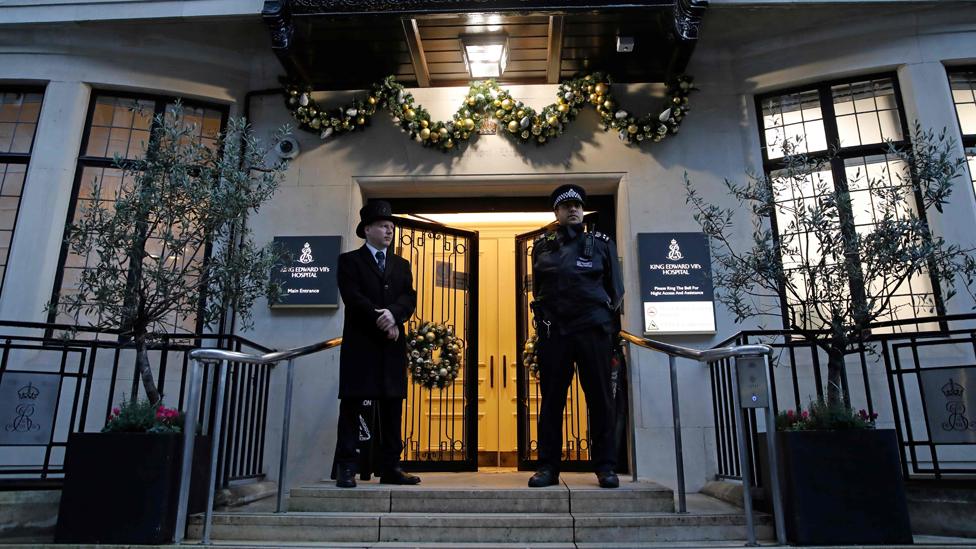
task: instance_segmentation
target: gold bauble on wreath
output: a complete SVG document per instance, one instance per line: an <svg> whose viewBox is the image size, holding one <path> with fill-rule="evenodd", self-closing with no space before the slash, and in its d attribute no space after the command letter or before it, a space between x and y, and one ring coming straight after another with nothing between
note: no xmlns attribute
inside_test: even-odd
<svg viewBox="0 0 976 549"><path fill-rule="evenodd" d="M539 366L538 355L536 347L538 342L538 336L534 335L525 341L522 356L523 364L535 379L539 377Z"/></svg>
<svg viewBox="0 0 976 549"><path fill-rule="evenodd" d="M416 328L411 329L407 334L408 356L408 367L413 381L429 389L438 388L442 389L452 384L458 375L460 366L460 354L464 342L454 334L453 327L431 322L421 321Z"/></svg>

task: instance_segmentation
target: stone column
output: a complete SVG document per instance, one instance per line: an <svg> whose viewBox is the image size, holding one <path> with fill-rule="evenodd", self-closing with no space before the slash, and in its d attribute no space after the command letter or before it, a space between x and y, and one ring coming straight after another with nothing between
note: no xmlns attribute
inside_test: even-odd
<svg viewBox="0 0 976 549"><path fill-rule="evenodd" d="M58 266L67 212L73 187L80 144L87 113L90 95L90 87L82 82L61 82L51 81L46 87L9 256L4 287L0 301L0 319L41 322L47 321L47 314L44 308L50 298Z"/></svg>
<svg viewBox="0 0 976 549"><path fill-rule="evenodd" d="M952 152L956 158L965 158L965 150L960 140L959 124L952 97L945 65L936 61L930 61L903 65L897 70L906 114L910 129L917 119L923 128L938 133L945 127L956 142ZM945 205L941 214L933 208L926 214L934 233L941 236L949 243L955 243L965 249L976 247L976 234L971 230L976 220L976 199L967 170L963 169L962 173L956 178L949 204ZM965 290L964 280L957 280L958 294L946 304L946 314L959 314L970 313L974 303Z"/></svg>

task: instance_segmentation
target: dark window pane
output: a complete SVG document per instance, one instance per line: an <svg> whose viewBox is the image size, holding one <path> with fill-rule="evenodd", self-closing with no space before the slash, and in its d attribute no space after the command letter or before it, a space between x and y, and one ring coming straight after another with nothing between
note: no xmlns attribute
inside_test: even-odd
<svg viewBox="0 0 976 549"><path fill-rule="evenodd" d="M954 101L962 132L965 135L976 135L976 96L976 71L971 71L967 72L953 72L949 74L951 88Z"/></svg>
<svg viewBox="0 0 976 549"><path fill-rule="evenodd" d="M27 168L27 164L12 164L0 163L0 269L5 273L8 260L9 250L13 237L22 188Z"/></svg>
<svg viewBox="0 0 976 549"><path fill-rule="evenodd" d="M813 90L766 99L762 101L762 119L767 151L767 158L772 159L782 158L786 153L790 145L800 152L812 152L826 150L827 146L818 93Z"/></svg>
<svg viewBox="0 0 976 549"><path fill-rule="evenodd" d="M86 157L110 160L116 155L126 159L144 158L150 139L150 129L154 112L163 105L161 101L99 95L95 101L91 124L87 129ZM112 210L114 201L121 195L131 191L135 173L124 174L122 170L98 166L91 158L82 158L80 162L79 187L73 222L77 223L98 198L100 207ZM197 280L198 267L203 261L203 250L176 253L164 247L162 238L170 228L160 226L150 237L145 249L147 265L157 265L161 259L169 264L190 265L186 277L190 281ZM223 111L207 107L184 106L185 122L193 125L192 138L211 146L223 120ZM59 296L77 294L78 284L86 270L92 268L98 260L97 252L85 257L69 252L66 257ZM192 331L196 323L196 313L185 319L172 315L153 330ZM57 318L62 322L86 324L97 319L89 318L84 315L68 315L60 312ZM97 181L100 188L99 196L94 196L93 184Z"/></svg>
<svg viewBox="0 0 976 549"><path fill-rule="evenodd" d="M34 137L43 94L35 93L5 92L0 91L0 152L6 152L26 154L30 152Z"/></svg>
<svg viewBox="0 0 976 549"><path fill-rule="evenodd" d="M831 305L850 306L849 282L843 267L843 250L834 245L824 247L805 221L815 209L822 208L823 195L836 193L836 185L847 184L851 206L855 230L862 235L870 233L885 214L902 220L917 213L906 165L895 158L886 155L887 141L902 141L906 138L893 77L881 77L850 83L823 83L801 93L776 95L759 99L761 130L766 142L766 165L776 202L775 219L781 247L781 259L787 272L786 300L794 317L789 320L808 327L821 327ZM894 299L884 312L882 320L908 318L933 314L935 303L930 277L922 272L888 292ZM817 152L835 146L842 155L807 175L788 178L783 157L788 151L781 144L799 138L797 152ZM885 292L893 277L871 271L865 286L869 297ZM834 116L824 120L817 99L827 92L833 104ZM845 148L857 146L870 150L872 154L842 160ZM815 268L819 279L815 287L808 266L821 262L827 267ZM827 133L836 133L840 143L826 143ZM835 170L842 170L843 181L834 181ZM973 92L953 96L972 99Z"/></svg>
<svg viewBox="0 0 976 549"><path fill-rule="evenodd" d="M831 86L840 145L844 147L883 143L887 140L900 141L904 137L901 129L899 109L894 91L894 82L890 77L865 81Z"/></svg>

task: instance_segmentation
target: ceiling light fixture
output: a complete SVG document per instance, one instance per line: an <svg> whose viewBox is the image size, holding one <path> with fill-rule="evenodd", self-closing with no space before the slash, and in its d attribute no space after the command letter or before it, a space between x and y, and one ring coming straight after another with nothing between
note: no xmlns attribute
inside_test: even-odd
<svg viewBox="0 0 976 549"><path fill-rule="evenodd" d="M472 78L498 78L504 73L508 58L508 37L502 33L492 35L464 35L460 37L464 62Z"/></svg>

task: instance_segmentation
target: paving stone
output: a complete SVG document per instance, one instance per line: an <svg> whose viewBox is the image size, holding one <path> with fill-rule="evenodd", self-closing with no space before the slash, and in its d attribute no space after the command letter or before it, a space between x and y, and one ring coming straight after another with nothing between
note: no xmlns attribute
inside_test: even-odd
<svg viewBox="0 0 976 549"><path fill-rule="evenodd" d="M210 538L217 540L303 541L370 542L379 541L379 514L365 513L304 513L297 512L276 514L214 513ZM193 539L202 538L202 516L196 515L191 518L187 537Z"/></svg>
<svg viewBox="0 0 976 549"><path fill-rule="evenodd" d="M400 514L392 513L382 517L380 523L380 541L443 542L499 542L504 543L573 542L573 517L568 514L547 514L543 513L521 514L493 513L480 514L464 513L406 513Z"/></svg>

